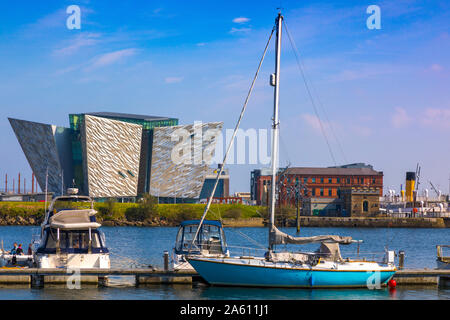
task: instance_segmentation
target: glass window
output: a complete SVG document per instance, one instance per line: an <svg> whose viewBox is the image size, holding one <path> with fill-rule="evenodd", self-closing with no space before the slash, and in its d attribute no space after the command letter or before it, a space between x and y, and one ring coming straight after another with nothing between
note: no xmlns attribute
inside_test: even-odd
<svg viewBox="0 0 450 320"><path fill-rule="evenodd" d="M364 212L368 212L369 206L368 201L364 201L363 204L363 210Z"/></svg>
<svg viewBox="0 0 450 320"><path fill-rule="evenodd" d="M328 189L328 195L331 196L332 196L332 189L330 189L332 188Z"/></svg>
<svg viewBox="0 0 450 320"><path fill-rule="evenodd" d="M320 181L322 183L324 183L324 178L321 178Z"/></svg>
<svg viewBox="0 0 450 320"><path fill-rule="evenodd" d="M340 178L336 178L336 183L340 183Z"/></svg>
<svg viewBox="0 0 450 320"><path fill-rule="evenodd" d="M315 196L316 194L316 189L314 188L312 188L312 196Z"/></svg>
<svg viewBox="0 0 450 320"><path fill-rule="evenodd" d="M328 183L332 183L332 178L329 178L328 181Z"/></svg>
<svg viewBox="0 0 450 320"><path fill-rule="evenodd" d="M311 179L313 184L314 183L316 182L316 178L313 178Z"/></svg>
<svg viewBox="0 0 450 320"><path fill-rule="evenodd" d="M324 190L322 187L320 190L320 196L323 196L324 194Z"/></svg>
<svg viewBox="0 0 450 320"><path fill-rule="evenodd" d="M308 178L304 178L303 181L306 185Z"/></svg>
<svg viewBox="0 0 450 320"><path fill-rule="evenodd" d="M350 184L350 178L347 178L347 184Z"/></svg>

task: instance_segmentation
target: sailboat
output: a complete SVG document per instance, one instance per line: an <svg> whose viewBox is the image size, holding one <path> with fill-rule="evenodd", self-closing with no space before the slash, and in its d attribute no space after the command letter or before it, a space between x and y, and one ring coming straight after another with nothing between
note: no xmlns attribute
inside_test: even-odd
<svg viewBox="0 0 450 320"><path fill-rule="evenodd" d="M383 262L344 259L341 257L339 245L347 245L358 241L348 237L333 235L323 235L307 237L294 237L279 230L275 225L275 184L277 171L279 128L279 90L281 39L283 16L279 12L272 33L276 30L276 46L275 72L271 77L271 83L274 87L274 101L272 157L272 173L270 218L268 226L269 232L269 241L268 250L263 257L252 256L238 257L207 257L195 255L187 255L186 259L204 280L213 285L264 287L295 287L299 288L342 287L357 287L380 288L392 278L396 271L393 251L387 251ZM276 251L275 246L281 244L308 244L311 243L320 243L320 249L315 252L290 252ZM210 200L206 207L197 231L198 232L210 206ZM236 131L242 118L248 98L247 99L235 130ZM224 164L231 145L231 142L224 159ZM195 236L191 244L194 245ZM257 73L261 65L261 61Z"/></svg>

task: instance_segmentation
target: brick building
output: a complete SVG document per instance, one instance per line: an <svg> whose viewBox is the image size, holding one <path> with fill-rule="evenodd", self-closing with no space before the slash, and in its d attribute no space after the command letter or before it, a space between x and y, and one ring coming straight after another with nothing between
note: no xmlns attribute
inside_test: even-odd
<svg viewBox="0 0 450 320"><path fill-rule="evenodd" d="M379 197L380 191L378 187L346 187L341 190L341 198L343 202L343 206L345 211L343 215L348 216L368 216L379 213L380 195Z"/></svg>
<svg viewBox="0 0 450 320"><path fill-rule="evenodd" d="M301 184L306 188L302 188L301 195L304 198L340 198L340 194L342 189L350 187L364 188L363 187L377 188L380 197L382 196L383 184L383 172L375 171L371 165L366 165L362 163L357 163L336 167L319 168L315 167L296 167L288 168L283 172L282 177L283 181L279 191L278 197L281 201L282 205L290 204L295 205L295 197L292 193L292 186ZM251 198L259 205L266 205L270 200L270 191L271 177L269 169L259 169L251 172Z"/></svg>

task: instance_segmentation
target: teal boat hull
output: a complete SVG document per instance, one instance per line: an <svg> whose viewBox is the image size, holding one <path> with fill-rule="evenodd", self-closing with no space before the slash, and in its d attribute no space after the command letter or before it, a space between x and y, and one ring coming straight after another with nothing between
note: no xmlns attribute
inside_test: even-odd
<svg viewBox="0 0 450 320"><path fill-rule="evenodd" d="M189 262L199 274L203 278L211 285L232 286L267 287L315 288L338 287L367 287L371 289L380 287L388 282L395 275L395 270L376 271L356 270L327 270L291 268L282 268L250 265L244 265L214 261L194 259L188 259Z"/></svg>

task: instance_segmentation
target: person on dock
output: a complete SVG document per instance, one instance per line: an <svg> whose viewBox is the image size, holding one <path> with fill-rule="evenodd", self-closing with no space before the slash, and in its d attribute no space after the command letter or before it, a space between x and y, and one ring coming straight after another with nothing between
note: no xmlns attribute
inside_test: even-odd
<svg viewBox="0 0 450 320"><path fill-rule="evenodd" d="M18 250L17 243L14 243L13 246L14 246L12 250L11 248L10 254L14 255L17 254L17 248Z"/></svg>
<svg viewBox="0 0 450 320"><path fill-rule="evenodd" d="M19 244L18 249L17 247L16 254L19 255L23 255L24 253L23 254L22 244Z"/></svg>
<svg viewBox="0 0 450 320"><path fill-rule="evenodd" d="M27 250L27 255L32 255L32 244L29 244L28 251Z"/></svg>

